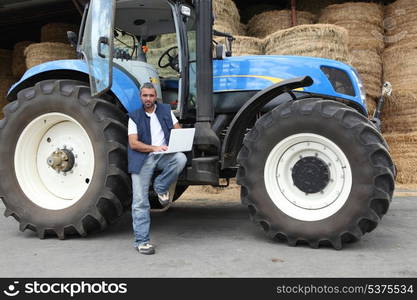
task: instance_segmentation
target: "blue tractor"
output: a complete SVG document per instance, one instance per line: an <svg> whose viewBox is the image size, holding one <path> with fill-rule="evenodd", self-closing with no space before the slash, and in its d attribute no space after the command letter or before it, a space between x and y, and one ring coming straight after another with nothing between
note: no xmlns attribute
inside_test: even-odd
<svg viewBox="0 0 417 300"><path fill-rule="evenodd" d="M189 161L176 186L176 199L191 185L218 185L236 176L241 189L241 200L248 208L252 220L261 225L268 236L291 244L306 243L315 248L326 244L340 250L344 243L356 241L376 227L388 208L393 195L395 168L388 152L388 146L374 124L368 120L364 88L358 75L352 67L337 61L316 58L288 56L233 56L232 38L227 34L214 31L211 0L178 1L174 0L92 0L86 5L78 39L74 33L69 34L82 59L47 62L31 69L10 89L4 119L0 121L0 193L6 208L5 215L14 217L20 224L20 230L31 229L41 238L54 234L60 239L76 234L84 236L92 232L102 230L119 218L131 204L131 185L127 167L127 114L140 106L139 91L141 84L151 81L156 86L158 96L164 103L170 103L182 126L196 128L193 150L187 154ZM224 36L225 44L213 42L213 34Z"/></svg>

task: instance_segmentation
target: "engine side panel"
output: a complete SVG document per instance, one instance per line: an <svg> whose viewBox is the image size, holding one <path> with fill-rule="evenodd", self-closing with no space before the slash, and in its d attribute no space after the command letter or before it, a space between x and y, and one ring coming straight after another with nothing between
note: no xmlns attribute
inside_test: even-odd
<svg viewBox="0 0 417 300"><path fill-rule="evenodd" d="M359 85L360 81L356 71L352 67L337 61L326 59L296 56L236 56L214 61L214 92L219 93L226 92L262 90L276 83L292 78L304 76L310 76L314 81L314 85L299 90L309 93L331 97L341 98L346 100L355 102L366 110L366 102L362 99ZM347 75L351 82L355 95L353 96L336 92L326 74L322 71L321 67L327 67L343 71Z"/></svg>

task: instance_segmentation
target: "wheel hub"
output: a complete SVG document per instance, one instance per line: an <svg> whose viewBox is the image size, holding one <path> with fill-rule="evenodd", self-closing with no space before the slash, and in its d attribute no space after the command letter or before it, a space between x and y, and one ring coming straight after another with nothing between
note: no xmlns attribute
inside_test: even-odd
<svg viewBox="0 0 417 300"><path fill-rule="evenodd" d="M47 159L47 164L52 168L59 173L62 172L67 172L71 171L74 166L75 160L74 154L73 154L72 150L68 149L67 150L65 145L63 149L58 149L51 154Z"/></svg>
<svg viewBox="0 0 417 300"><path fill-rule="evenodd" d="M271 150L264 167L264 179L267 192L276 206L287 215L300 220L313 221L324 219L336 213L345 203L351 190L352 180L350 165L343 151L333 142L324 136L308 133L299 133L288 137L281 141Z"/></svg>
<svg viewBox="0 0 417 300"><path fill-rule="evenodd" d="M317 157L312 156L302 158L296 163L292 169L292 178L295 186L305 193L310 194L317 193L323 190L328 184L330 180L330 172L329 168L325 162L321 159Z"/></svg>

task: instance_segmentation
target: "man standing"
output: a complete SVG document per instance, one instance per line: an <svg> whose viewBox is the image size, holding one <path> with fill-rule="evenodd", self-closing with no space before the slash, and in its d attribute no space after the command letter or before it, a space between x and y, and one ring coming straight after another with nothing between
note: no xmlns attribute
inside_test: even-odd
<svg viewBox="0 0 417 300"><path fill-rule="evenodd" d="M171 184L177 180L178 176L184 168L187 161L186 156L182 152L166 154L154 154L153 152L167 151L171 128L180 128L178 121L172 112L169 105L160 103L156 104L156 88L150 83L146 83L141 86L140 94L142 105L139 109L129 114L128 139L129 139L128 156L128 169L131 174L133 194L132 205L132 211L133 227L135 239L134 244L135 248L142 254L155 254L154 246L149 243L150 215L150 207L148 193L152 178L155 168L162 171L154 180L153 187L158 196L161 205L165 206L169 204L170 200L169 188Z"/></svg>

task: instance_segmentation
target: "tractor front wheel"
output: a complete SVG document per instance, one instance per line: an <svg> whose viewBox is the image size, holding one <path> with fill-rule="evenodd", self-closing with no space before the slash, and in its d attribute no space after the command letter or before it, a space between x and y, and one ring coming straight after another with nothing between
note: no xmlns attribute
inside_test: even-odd
<svg viewBox="0 0 417 300"><path fill-rule="evenodd" d="M363 234L374 229L388 209L394 190L394 167L384 140L366 118L347 106L330 100L308 99L283 104L258 120L253 128L244 139L244 145L238 156L240 167L238 174L238 182L241 186L242 202L246 204L253 219L260 224L270 237L286 241L291 245L306 243L315 248L321 245L331 245L337 249L342 248L343 243L359 240Z"/></svg>
<svg viewBox="0 0 417 300"><path fill-rule="evenodd" d="M19 92L17 100L7 105L5 109L5 118L0 121L0 193L6 208L5 215L14 217L20 224L20 230L32 229L42 238L52 233L62 239L71 234L79 234L84 236L93 231L102 230L110 223L118 219L129 205L131 190L130 180L127 174L126 151L127 130L125 114L113 104L105 100L91 97L90 90L84 83L70 80L46 80Z"/></svg>

